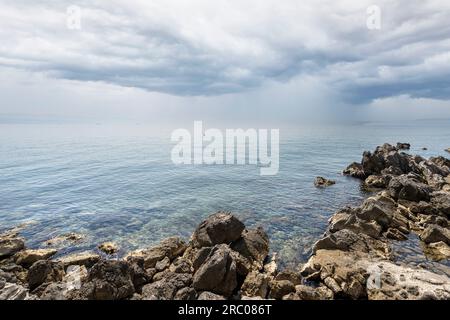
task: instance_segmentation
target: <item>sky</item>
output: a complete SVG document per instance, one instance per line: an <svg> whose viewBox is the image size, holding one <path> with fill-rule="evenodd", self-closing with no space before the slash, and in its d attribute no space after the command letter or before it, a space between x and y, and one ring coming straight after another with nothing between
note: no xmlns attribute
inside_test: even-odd
<svg viewBox="0 0 450 320"><path fill-rule="evenodd" d="M450 118L450 2L446 0L336 1L262 0L205 0L49 1L0 0L0 122L39 121L178 123L196 120L239 123L299 123L315 121L390 121L442 118Z"/></svg>

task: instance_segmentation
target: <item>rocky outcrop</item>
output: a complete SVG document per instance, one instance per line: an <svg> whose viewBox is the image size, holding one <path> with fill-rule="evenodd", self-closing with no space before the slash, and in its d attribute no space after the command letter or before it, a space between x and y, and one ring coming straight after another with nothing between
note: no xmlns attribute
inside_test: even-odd
<svg viewBox="0 0 450 320"><path fill-rule="evenodd" d="M333 180L329 180L325 178L321 177L316 177L314 181L315 188L316 187L327 187L335 184L337 182Z"/></svg>

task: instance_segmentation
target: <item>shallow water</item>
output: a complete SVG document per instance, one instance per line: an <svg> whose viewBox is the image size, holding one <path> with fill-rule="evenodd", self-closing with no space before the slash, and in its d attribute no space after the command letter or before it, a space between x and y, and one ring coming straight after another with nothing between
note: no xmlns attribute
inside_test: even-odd
<svg viewBox="0 0 450 320"><path fill-rule="evenodd" d="M116 241L124 251L153 244L165 237L176 235L188 238L198 223L209 214L219 210L231 210L250 227L262 225L270 236L272 250L278 253L284 265L296 264L308 258L311 246L325 230L328 218L338 209L345 205L359 204L367 195L360 189L360 181L339 174L350 162L360 161L363 150L372 150L382 143L411 142L411 153L429 156L446 155L444 150L450 146L450 127L447 122L430 121L404 124L364 124L328 127L310 127L291 129L280 129L280 170L278 175L262 177L255 166L175 166L170 159L170 151L174 144L170 142L170 132L156 134L144 126L127 127L62 125L0 125L0 230L25 222L32 222L23 232L29 247L40 247L45 240L62 233L74 231L88 235L84 241L62 252L95 248L97 244L107 240ZM337 180L337 184L325 189L314 188L313 180L318 175Z"/></svg>

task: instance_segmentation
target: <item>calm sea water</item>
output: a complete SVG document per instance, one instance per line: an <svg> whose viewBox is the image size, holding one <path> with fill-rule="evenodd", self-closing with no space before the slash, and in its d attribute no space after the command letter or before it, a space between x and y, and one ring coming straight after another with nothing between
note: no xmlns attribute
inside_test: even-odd
<svg viewBox="0 0 450 320"><path fill-rule="evenodd" d="M201 220L217 210L230 210L238 216L250 227L262 225L269 234L273 252L277 251L285 266L307 260L312 244L325 230L328 218L343 205L359 204L368 194L361 190L359 181L340 175L341 171L351 162L360 161L363 150L372 150L382 143L411 142L411 152L425 156L445 155L444 149L450 147L450 127L447 122L429 121L404 124L364 124L328 127L310 127L280 130L280 170L277 176L262 177L255 166L175 166L170 159L170 151L174 144L170 140L170 132L156 134L144 126L120 126L16 125L6 124L0 125L0 230L25 222L32 222L23 232L29 247L41 247L44 241L61 233L74 232L86 234L86 240L73 247L62 250L60 254L78 250L95 249L96 245L107 240L115 241L121 246L121 252L150 245L168 236L178 235L187 239ZM404 245L399 248L399 255L410 255L410 263L424 263L419 250ZM324 189L314 188L313 180L318 175L337 180L337 185Z"/></svg>

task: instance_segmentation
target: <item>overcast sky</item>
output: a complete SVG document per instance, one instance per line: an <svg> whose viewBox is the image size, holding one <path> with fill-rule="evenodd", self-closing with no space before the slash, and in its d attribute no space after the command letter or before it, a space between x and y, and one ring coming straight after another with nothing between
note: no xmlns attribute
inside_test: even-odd
<svg viewBox="0 0 450 320"><path fill-rule="evenodd" d="M450 1L396 0L387 1L269 0L248 0L232 1L212 0L42 1L0 0L0 120L23 119L67 119L77 121L174 121L182 119L250 121L282 121L294 123L312 119L393 120L450 117ZM367 28L367 7L377 5L381 11L380 29ZM67 9L74 5L80 8L80 29L71 24Z"/></svg>

